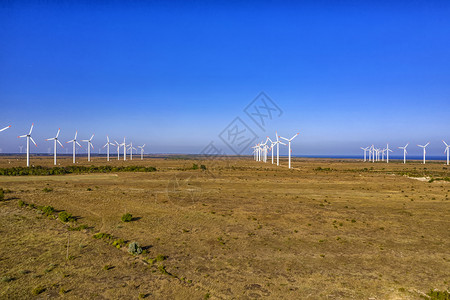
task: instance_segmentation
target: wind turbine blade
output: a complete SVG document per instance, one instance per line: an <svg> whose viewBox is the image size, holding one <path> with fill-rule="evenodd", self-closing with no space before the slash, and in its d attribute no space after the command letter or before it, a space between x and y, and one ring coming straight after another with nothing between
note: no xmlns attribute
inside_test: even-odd
<svg viewBox="0 0 450 300"><path fill-rule="evenodd" d="M60 145L63 149L64 148L62 143L58 140L56 140Z"/></svg>
<svg viewBox="0 0 450 300"><path fill-rule="evenodd" d="M77 143L79 142L77 141L74 142L82 148L81 144Z"/></svg>
<svg viewBox="0 0 450 300"><path fill-rule="evenodd" d="M280 138L285 140L288 141L289 141L289 139L279 136Z"/></svg>
<svg viewBox="0 0 450 300"><path fill-rule="evenodd" d="M56 138L58 138L60 132L60 128L59 128L57 133Z"/></svg>
<svg viewBox="0 0 450 300"><path fill-rule="evenodd" d="M405 149L409 144L408 142L405 146Z"/></svg>
<svg viewBox="0 0 450 300"><path fill-rule="evenodd" d="M423 146L426 147L431 143L429 142L425 145Z"/></svg>
<svg viewBox="0 0 450 300"><path fill-rule="evenodd" d="M32 123L30 130L28 135L31 135L34 125L34 123Z"/></svg>
<svg viewBox="0 0 450 300"><path fill-rule="evenodd" d="M293 139L299 135L299 133L297 133L297 134L293 136L290 140L292 141Z"/></svg>
<svg viewBox="0 0 450 300"><path fill-rule="evenodd" d="M442 140L446 147L449 147L447 143L443 140Z"/></svg>
<svg viewBox="0 0 450 300"><path fill-rule="evenodd" d="M31 136L30 135L30 139L35 145L37 148L37 145Z"/></svg>
<svg viewBox="0 0 450 300"><path fill-rule="evenodd" d="M57 139L55 138L48 138L50 139L46 139L46 141L49 141Z"/></svg>
<svg viewBox="0 0 450 300"><path fill-rule="evenodd" d="M28 137L26 136L28 135L20 135L22 136L18 136L18 138Z"/></svg>
<svg viewBox="0 0 450 300"><path fill-rule="evenodd" d="M93 133L90 139L90 141L93 139L94 135Z"/></svg>
<svg viewBox="0 0 450 300"><path fill-rule="evenodd" d="M94 147L92 143L89 143L89 144L92 148L93 150L94 148Z"/></svg>
<svg viewBox="0 0 450 300"><path fill-rule="evenodd" d="M5 130L11 127L11 125L8 126L4 128L0 129L0 132Z"/></svg>
<svg viewBox="0 0 450 300"><path fill-rule="evenodd" d="M109 142L102 147L103 148L105 148L109 143Z"/></svg>
<svg viewBox="0 0 450 300"><path fill-rule="evenodd" d="M110 141L108 135L107 137L107 141L109 144Z"/></svg>
<svg viewBox="0 0 450 300"><path fill-rule="evenodd" d="M77 130L75 134L74 140L76 140L77 136Z"/></svg>

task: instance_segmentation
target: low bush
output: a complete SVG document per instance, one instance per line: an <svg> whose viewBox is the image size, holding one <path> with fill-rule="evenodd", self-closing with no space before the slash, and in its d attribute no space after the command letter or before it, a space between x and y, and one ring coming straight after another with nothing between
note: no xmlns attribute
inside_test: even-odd
<svg viewBox="0 0 450 300"><path fill-rule="evenodd" d="M138 255L142 253L143 249L141 248L137 242L131 242L128 246L128 252L134 255Z"/></svg>
<svg viewBox="0 0 450 300"><path fill-rule="evenodd" d="M128 213L127 213L123 215L121 219L123 222L131 222L132 220L132 215Z"/></svg>
<svg viewBox="0 0 450 300"><path fill-rule="evenodd" d="M114 241L112 245L119 249L123 246L125 245L125 240L121 239L118 239L114 240Z"/></svg>
<svg viewBox="0 0 450 300"><path fill-rule="evenodd" d="M39 286L37 287L32 290L32 294L34 295L38 295L42 293L46 290L46 288L42 286Z"/></svg>
<svg viewBox="0 0 450 300"><path fill-rule="evenodd" d="M48 216L54 213L54 208L51 206L44 206L39 208L44 214Z"/></svg>
<svg viewBox="0 0 450 300"><path fill-rule="evenodd" d="M3 201L4 199L4 191L1 187L0 189L0 201Z"/></svg>
<svg viewBox="0 0 450 300"><path fill-rule="evenodd" d="M87 173L98 173L121 172L156 172L156 167L132 166L115 167L111 166L77 166L55 167L50 167L36 166L34 167L22 167L4 168L0 168L0 175L13 176L41 175L56 175Z"/></svg>
<svg viewBox="0 0 450 300"><path fill-rule="evenodd" d="M449 291L441 291L435 290L431 290L425 295L427 296L421 296L421 298L432 300L450 300L450 295Z"/></svg>
<svg viewBox="0 0 450 300"><path fill-rule="evenodd" d="M75 217L74 217L69 213L65 211L63 211L59 213L58 217L61 221L66 223L69 222L75 221Z"/></svg>
<svg viewBox="0 0 450 300"><path fill-rule="evenodd" d="M95 234L93 237L96 239L112 239L112 236L110 234L106 233L98 232L100 233Z"/></svg>
<svg viewBox="0 0 450 300"><path fill-rule="evenodd" d="M43 190L43 192L48 192L46 193L51 192L54 190L51 188L49 188L45 187Z"/></svg>
<svg viewBox="0 0 450 300"><path fill-rule="evenodd" d="M84 224L74 227L69 227L68 230L71 231L79 231L84 230L88 228L88 225Z"/></svg>

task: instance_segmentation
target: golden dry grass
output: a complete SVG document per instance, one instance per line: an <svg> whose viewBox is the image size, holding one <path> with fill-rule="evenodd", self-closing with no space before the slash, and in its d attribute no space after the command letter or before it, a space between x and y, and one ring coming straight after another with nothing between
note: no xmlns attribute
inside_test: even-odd
<svg viewBox="0 0 450 300"><path fill-rule="evenodd" d="M0 186L13 192L6 194L8 200L0 204L0 236L3 242L0 252L0 274L17 278L9 282L0 282L0 297L31 296L32 289L39 285L45 286L44 296L56 295L61 287L67 289L66 297L107 298L137 297L141 294L154 298L201 299L207 295L216 298L254 299L259 297L274 299L413 299L432 288L447 289L450 281L450 222L449 181L419 181L398 174L406 171L415 175L427 172L443 177L450 175L450 171L441 163L421 164L379 163L374 164L351 161L308 159L294 159L294 170L244 159L231 159L216 161L179 160L159 158L124 162L113 160L109 164L155 166L158 172L45 176L0 177ZM74 259L67 261L65 255L68 231L59 221L46 218L29 209L18 208L17 199L38 205L51 205L58 210L66 210L79 218L77 224L87 224L92 228L81 232L71 232ZM95 232L105 232L129 241L137 241L147 248L148 254L135 257L91 237ZM21 166L23 161L10 157L0 159L0 167ZM141 261L159 254L167 256L167 260L146 265ZM33 164L52 166L51 158L32 158ZM137 219L129 223L121 223L121 216L128 211ZM81 161L80 165L106 165L104 158L95 158L91 163ZM189 170L193 163L205 164L209 170ZM161 274L158 269L162 264L171 275ZM60 159L61 165L70 165L71 158ZM57 266L50 272L42 271L51 263ZM102 269L109 263L115 267L108 271ZM43 192L44 187L52 188L52 192ZM20 272L24 269L31 270L27 275ZM79 249L79 243L87 246Z"/></svg>

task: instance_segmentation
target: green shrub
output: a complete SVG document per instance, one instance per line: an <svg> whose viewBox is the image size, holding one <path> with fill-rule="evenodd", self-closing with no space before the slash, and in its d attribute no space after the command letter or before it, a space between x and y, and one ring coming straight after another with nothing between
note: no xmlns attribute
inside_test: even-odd
<svg viewBox="0 0 450 300"><path fill-rule="evenodd" d="M59 213L59 219L63 222L75 221L75 218L69 213L65 211L63 211Z"/></svg>
<svg viewBox="0 0 450 300"><path fill-rule="evenodd" d="M84 230L88 228L88 225L84 224L83 224L81 225L80 225L76 227L69 227L68 230L71 231L79 231Z"/></svg>
<svg viewBox="0 0 450 300"><path fill-rule="evenodd" d="M197 164L193 164L192 168L193 170L197 170L199 168Z"/></svg>
<svg viewBox="0 0 450 300"><path fill-rule="evenodd" d="M158 256L157 254L156 261L163 261L167 259L167 256L166 256L159 254Z"/></svg>
<svg viewBox="0 0 450 300"><path fill-rule="evenodd" d="M110 166L92 166L88 167L84 166L51 167L36 166L34 167L22 167L4 168L0 168L0 175L11 176L18 176L37 175L42 176L51 175L55 175L88 173L98 173L121 172L155 172L157 168L153 167L133 166L114 167Z"/></svg>
<svg viewBox="0 0 450 300"><path fill-rule="evenodd" d="M136 255L141 254L143 250L142 249L137 242L131 242L128 246L128 252L134 255Z"/></svg>
<svg viewBox="0 0 450 300"><path fill-rule="evenodd" d="M119 249L123 246L125 245L125 241L122 239L118 239L114 240L114 241L112 245Z"/></svg>
<svg viewBox="0 0 450 300"><path fill-rule="evenodd" d="M46 290L46 288L42 286L39 286L37 287L32 290L32 294L34 295L38 295L42 293Z"/></svg>
<svg viewBox="0 0 450 300"><path fill-rule="evenodd" d="M5 276L1 278L2 283L3 282L7 282L5 283L9 282L14 281L12 280L16 279L10 276Z"/></svg>
<svg viewBox="0 0 450 300"><path fill-rule="evenodd" d="M428 297L421 296L423 298L431 300L450 300L450 295L449 291L443 291L433 290L429 290L431 291L426 294Z"/></svg>
<svg viewBox="0 0 450 300"><path fill-rule="evenodd" d="M54 189L45 187L43 190L43 192L49 192L54 191L52 190Z"/></svg>
<svg viewBox="0 0 450 300"><path fill-rule="evenodd" d="M93 237L96 239L112 239L112 236L110 234L106 233L98 232L100 233L95 234Z"/></svg>
<svg viewBox="0 0 450 300"><path fill-rule="evenodd" d="M22 200L18 200L18 203L19 207L22 207L26 205L27 204L23 201Z"/></svg>
<svg viewBox="0 0 450 300"><path fill-rule="evenodd" d="M206 166L202 164L200 167L202 170L206 170L207 169Z"/></svg>
<svg viewBox="0 0 450 300"><path fill-rule="evenodd" d="M121 219L123 222L128 222L132 221L132 215L128 213L127 213L123 215Z"/></svg>
<svg viewBox="0 0 450 300"><path fill-rule="evenodd" d="M51 206L44 206L39 209L47 216L53 214L54 210L55 209Z"/></svg>

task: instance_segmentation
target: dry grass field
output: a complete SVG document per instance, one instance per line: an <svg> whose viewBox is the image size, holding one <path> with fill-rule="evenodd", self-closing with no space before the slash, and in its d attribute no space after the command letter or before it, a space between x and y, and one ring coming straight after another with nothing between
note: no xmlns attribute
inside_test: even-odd
<svg viewBox="0 0 450 300"><path fill-rule="evenodd" d="M0 299L13 299L61 297L71 299L121 299L125 298L172 299L415 299L423 297L432 289L444 291L450 287L450 181L442 180L450 176L450 170L441 161L424 165L417 163L365 163L353 160L294 159L292 171L287 169L285 159L282 166L255 162L250 158L234 158L200 161L195 158L147 158L143 160L105 162L104 158L95 157L90 164L81 156L77 165L154 166L156 172L119 172L74 174L43 176L0 176L0 187L6 191L4 201L0 202ZM16 157L0 157L0 168L23 166L25 161ZM127 253L127 243L137 241L144 251L140 256ZM52 159L47 157L32 157L31 164L52 167ZM76 221L65 223L55 218L63 210L75 216ZM56 210L47 217L38 206L51 206ZM133 215L131 222L122 222L121 218L126 212ZM62 166L71 166L71 157L59 160ZM96 233L110 234L111 238L93 238ZM206 170L192 168L193 164L205 164Z"/></svg>

